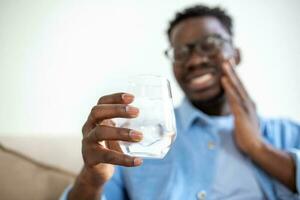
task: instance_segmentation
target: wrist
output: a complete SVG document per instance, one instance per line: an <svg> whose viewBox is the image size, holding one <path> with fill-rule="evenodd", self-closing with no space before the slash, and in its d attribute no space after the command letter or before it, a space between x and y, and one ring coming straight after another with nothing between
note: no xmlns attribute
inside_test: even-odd
<svg viewBox="0 0 300 200"><path fill-rule="evenodd" d="M263 140L260 139L256 141L251 144L251 145L246 152L246 154L250 156L252 158L256 158L257 156L264 155L263 151L264 153L267 150L268 146Z"/></svg>
<svg viewBox="0 0 300 200"><path fill-rule="evenodd" d="M81 183L89 186L94 188L98 188L102 186L106 183L106 180L105 180L101 177L97 171L91 168L84 166L80 174L79 178Z"/></svg>
<svg viewBox="0 0 300 200"><path fill-rule="evenodd" d="M70 200L74 199L78 200L79 199L99 199L103 190L103 185L104 187L105 182L98 178L98 177L94 172L93 174L93 170L89 170L88 168L84 167L83 168L77 178L73 187L70 191L68 195L68 199Z"/></svg>

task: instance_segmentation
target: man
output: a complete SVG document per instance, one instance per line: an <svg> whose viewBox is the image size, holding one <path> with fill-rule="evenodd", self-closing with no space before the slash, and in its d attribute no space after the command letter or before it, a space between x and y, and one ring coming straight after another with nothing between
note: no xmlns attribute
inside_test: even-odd
<svg viewBox="0 0 300 200"><path fill-rule="evenodd" d="M133 142L139 142L142 138L142 133L132 130L115 127L112 118L119 117L129 118L138 117L138 108L127 105L134 101L134 96L126 93L113 94L101 97L97 104L92 110L83 128L82 152L85 164L72 188L66 191L63 198L74 199L98 199L102 198L111 199L169 199L173 200L194 199L228 199L232 200L281 199L299 199L298 193L300 189L299 161L300 155L300 126L288 120L280 120L266 119L258 116L255 110L255 106L242 84L234 69L240 62L240 53L233 43L232 20L224 11L218 8L214 8L198 5L184 10L176 15L175 19L171 22L167 33L171 47L166 53L173 63L174 74L179 84L186 96L180 107L175 110L177 123L178 133L176 141L164 159L160 160L143 160L125 155L120 152L116 141L121 140Z"/></svg>

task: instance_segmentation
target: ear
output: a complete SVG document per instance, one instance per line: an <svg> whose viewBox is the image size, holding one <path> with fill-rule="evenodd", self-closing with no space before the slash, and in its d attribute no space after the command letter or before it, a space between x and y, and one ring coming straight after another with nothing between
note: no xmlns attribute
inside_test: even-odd
<svg viewBox="0 0 300 200"><path fill-rule="evenodd" d="M235 48L234 51L234 60L236 65L239 65L241 61L241 56L240 49L239 48Z"/></svg>

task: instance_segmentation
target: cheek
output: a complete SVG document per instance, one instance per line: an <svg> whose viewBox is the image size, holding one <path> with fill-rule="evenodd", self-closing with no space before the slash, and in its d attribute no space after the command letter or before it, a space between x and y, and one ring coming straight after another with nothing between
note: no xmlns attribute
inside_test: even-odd
<svg viewBox="0 0 300 200"><path fill-rule="evenodd" d="M226 52L219 52L219 53L215 55L211 58L213 61L215 65L219 66L225 61L228 56L228 53Z"/></svg>
<svg viewBox="0 0 300 200"><path fill-rule="evenodd" d="M181 77L182 77L182 73L180 67L175 65L173 67L173 72L175 76L175 78L178 80L176 81L180 81Z"/></svg>
<svg viewBox="0 0 300 200"><path fill-rule="evenodd" d="M232 58L233 58L235 54L234 55L234 51L231 47L225 46L227 47L223 47L225 48L220 52L218 58L219 56L219 62L223 62Z"/></svg>
<svg viewBox="0 0 300 200"><path fill-rule="evenodd" d="M221 52L216 55L212 58L213 61L215 66L216 66L218 72L218 76L219 75L221 76L223 73L222 66L224 62L224 61L228 61L231 57L232 59L232 54L229 54L229 53L225 51L226 52L222 51L224 52Z"/></svg>

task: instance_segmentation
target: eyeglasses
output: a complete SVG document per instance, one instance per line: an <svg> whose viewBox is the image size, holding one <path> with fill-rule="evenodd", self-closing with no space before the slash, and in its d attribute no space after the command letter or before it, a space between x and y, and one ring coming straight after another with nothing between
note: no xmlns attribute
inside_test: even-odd
<svg viewBox="0 0 300 200"><path fill-rule="evenodd" d="M184 62L189 58L193 51L194 49L197 54L204 54L207 56L211 56L215 55L220 52L220 51L224 46L225 43L232 43L230 39L226 39L220 36L221 35L213 34L215 35L210 35L201 40L195 42L190 44L188 44L181 46L175 47L171 47L165 51L165 55L173 62Z"/></svg>

